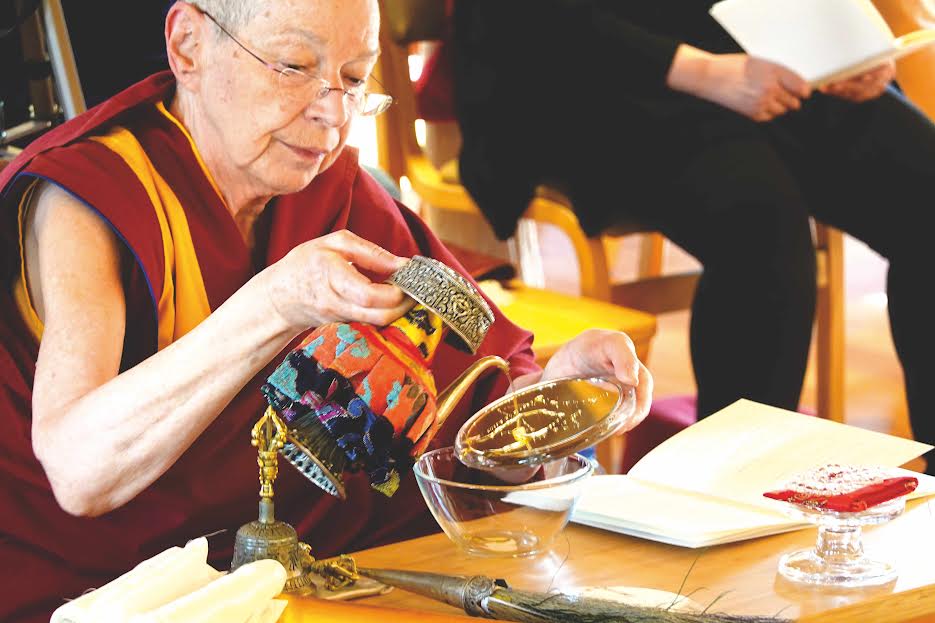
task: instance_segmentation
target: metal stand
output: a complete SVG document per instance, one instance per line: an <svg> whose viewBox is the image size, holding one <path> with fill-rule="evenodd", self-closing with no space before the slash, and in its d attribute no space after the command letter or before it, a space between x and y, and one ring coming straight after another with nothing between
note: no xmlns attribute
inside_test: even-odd
<svg viewBox="0 0 935 623"><path fill-rule="evenodd" d="M62 111L66 120L73 118L86 110L85 102L60 0L43 0L38 11L25 20L20 27L24 61L37 67L49 64L52 74L30 77L30 120L9 128L5 127L2 103L0 103L0 161L14 157L20 150L11 144L31 135L40 133L53 126Z"/></svg>
<svg viewBox="0 0 935 623"><path fill-rule="evenodd" d="M46 40L59 102L64 111L66 120L73 118L87 110L79 78L73 51L65 22L63 9L60 0L43 0L41 9Z"/></svg>

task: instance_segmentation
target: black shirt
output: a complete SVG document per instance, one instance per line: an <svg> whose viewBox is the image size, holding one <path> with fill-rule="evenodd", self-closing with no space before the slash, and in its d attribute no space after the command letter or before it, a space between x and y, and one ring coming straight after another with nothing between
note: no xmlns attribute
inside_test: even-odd
<svg viewBox="0 0 935 623"><path fill-rule="evenodd" d="M709 14L710 0L455 0L453 48L456 111L463 138L460 166L461 180L500 237L509 236L539 182L551 183L572 194L586 229L593 231L599 222L588 217L600 210L601 197L587 198L595 184L590 183L600 151L627 152L629 160L647 155L665 157L659 130L672 117L682 115L686 100L666 87L666 79L676 50L682 41L713 52L737 51L737 46Z"/></svg>

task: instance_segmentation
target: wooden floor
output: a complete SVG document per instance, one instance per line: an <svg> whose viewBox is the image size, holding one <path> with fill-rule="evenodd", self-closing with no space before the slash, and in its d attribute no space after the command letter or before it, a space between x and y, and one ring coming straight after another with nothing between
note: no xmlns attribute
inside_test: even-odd
<svg viewBox="0 0 935 623"><path fill-rule="evenodd" d="M859 241L847 239L845 255L846 300L846 423L906 437L911 435L907 417L901 368L893 349L886 312L885 280L887 263ZM692 394L695 390L688 350L688 331L689 313L685 311L660 316L658 333L655 339L648 365L654 376L657 397ZM572 250L557 231L540 229L540 235L549 287L572 292L577 288ZM624 277L636 266L637 238L631 238L620 245L614 257L614 273ZM667 243L665 269L677 270L695 264L694 260L672 244ZM802 397L802 406L807 408L815 405L814 351ZM917 469L924 465L920 460L909 465Z"/></svg>

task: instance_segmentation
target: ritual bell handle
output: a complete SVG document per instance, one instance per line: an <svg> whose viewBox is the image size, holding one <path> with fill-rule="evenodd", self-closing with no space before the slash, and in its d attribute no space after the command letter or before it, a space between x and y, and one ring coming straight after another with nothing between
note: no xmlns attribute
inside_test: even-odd
<svg viewBox="0 0 935 623"><path fill-rule="evenodd" d="M260 497L266 500L271 500L273 496L273 484L278 474L278 452L283 448L287 438L287 428L271 405L265 410L264 414L253 427L251 434L251 444L258 449L259 480L261 484ZM271 510L269 520L272 521Z"/></svg>

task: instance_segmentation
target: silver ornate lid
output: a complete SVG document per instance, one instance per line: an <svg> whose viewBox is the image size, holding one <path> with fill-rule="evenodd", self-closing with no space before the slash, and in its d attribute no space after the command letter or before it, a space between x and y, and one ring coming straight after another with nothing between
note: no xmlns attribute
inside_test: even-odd
<svg viewBox="0 0 935 623"><path fill-rule="evenodd" d="M408 263L391 275L387 281L396 285L412 298L440 316L443 320L462 340L472 354L476 352L494 321L494 314L485 300L472 283L456 271L438 260L417 255L412 257Z"/></svg>

